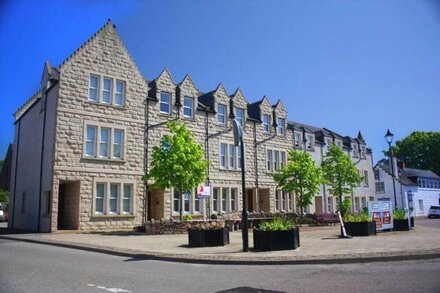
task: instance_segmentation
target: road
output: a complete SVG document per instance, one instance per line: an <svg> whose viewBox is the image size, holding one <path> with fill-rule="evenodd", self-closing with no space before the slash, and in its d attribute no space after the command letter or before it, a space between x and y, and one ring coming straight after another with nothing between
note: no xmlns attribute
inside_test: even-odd
<svg viewBox="0 0 440 293"><path fill-rule="evenodd" d="M0 239L0 292L272 292L408 292L439 292L440 284L440 259L417 261L338 265L301 265L257 266L208 265L175 263L122 257L65 248Z"/></svg>

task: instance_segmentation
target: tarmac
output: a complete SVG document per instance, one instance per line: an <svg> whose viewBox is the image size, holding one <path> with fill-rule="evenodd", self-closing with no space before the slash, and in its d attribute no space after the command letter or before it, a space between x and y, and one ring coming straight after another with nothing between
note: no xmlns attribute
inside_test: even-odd
<svg viewBox="0 0 440 293"><path fill-rule="evenodd" d="M98 232L86 233L65 231L47 234L39 233L25 233L15 230L0 228L0 239L4 239L58 246L97 252L139 259L147 259L191 263L228 264L254 265L259 264L269 265L292 264L322 264L357 263L410 260L440 258L440 219L417 219L413 230L400 232L394 231L378 232L376 236L360 237L354 237L350 239L339 238L340 230L339 225L314 227L310 226L300 228L300 247L294 250L290 250L263 252L253 250L253 233L249 229L249 252L242 252L242 231L230 232L230 244L218 247L188 248L188 234L166 235L149 235L133 232Z"/></svg>

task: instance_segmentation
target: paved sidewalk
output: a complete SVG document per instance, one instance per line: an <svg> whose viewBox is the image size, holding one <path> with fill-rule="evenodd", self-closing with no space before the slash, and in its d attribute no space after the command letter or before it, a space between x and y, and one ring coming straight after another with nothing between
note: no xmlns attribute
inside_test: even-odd
<svg viewBox="0 0 440 293"><path fill-rule="evenodd" d="M249 241L250 251L246 253L242 252L241 231L230 232L230 244L223 247L188 248L188 235L164 235L150 236L137 233L112 232L94 233L70 233L64 232L49 234L4 234L8 230L4 230L0 238L17 240L77 248L138 258L156 259L172 261L209 263L254 264L262 263L267 264L347 263L435 258L440 258L440 219L416 221L416 229L406 232L380 232L377 236L361 237L354 237L350 239L339 239L339 226L313 227L300 227L300 233L301 247L295 250L264 252L253 251L252 231L249 231Z"/></svg>

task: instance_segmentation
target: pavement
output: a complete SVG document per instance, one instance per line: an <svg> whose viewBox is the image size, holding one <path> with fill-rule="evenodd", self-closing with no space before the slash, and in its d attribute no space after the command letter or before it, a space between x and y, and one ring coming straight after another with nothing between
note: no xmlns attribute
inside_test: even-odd
<svg viewBox="0 0 440 293"><path fill-rule="evenodd" d="M295 250L263 252L253 250L252 231L249 231L249 252L242 252L242 236L241 231L230 232L230 244L220 247L188 248L188 238L187 234L173 235L145 235L141 233L129 232L102 232L84 233L63 231L49 234L24 233L0 227L0 239L6 239L66 247L130 257L140 259L151 259L191 263L236 264L315 264L375 262L440 258L440 219L416 219L414 230L399 232L395 231L379 232L376 236L362 237L354 237L350 239L337 238L340 232L340 226L300 227L300 234L301 246Z"/></svg>

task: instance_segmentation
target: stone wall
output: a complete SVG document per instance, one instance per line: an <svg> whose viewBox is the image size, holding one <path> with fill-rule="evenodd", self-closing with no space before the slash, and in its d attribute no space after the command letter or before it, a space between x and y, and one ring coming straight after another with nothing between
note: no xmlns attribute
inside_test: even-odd
<svg viewBox="0 0 440 293"><path fill-rule="evenodd" d="M218 220L214 221L212 220L210 221L186 221L182 222L178 221L148 221L145 226L145 231L147 235L172 234L183 234L187 233L188 229L192 228L201 227L207 228L211 227L224 227L226 223L222 220Z"/></svg>

